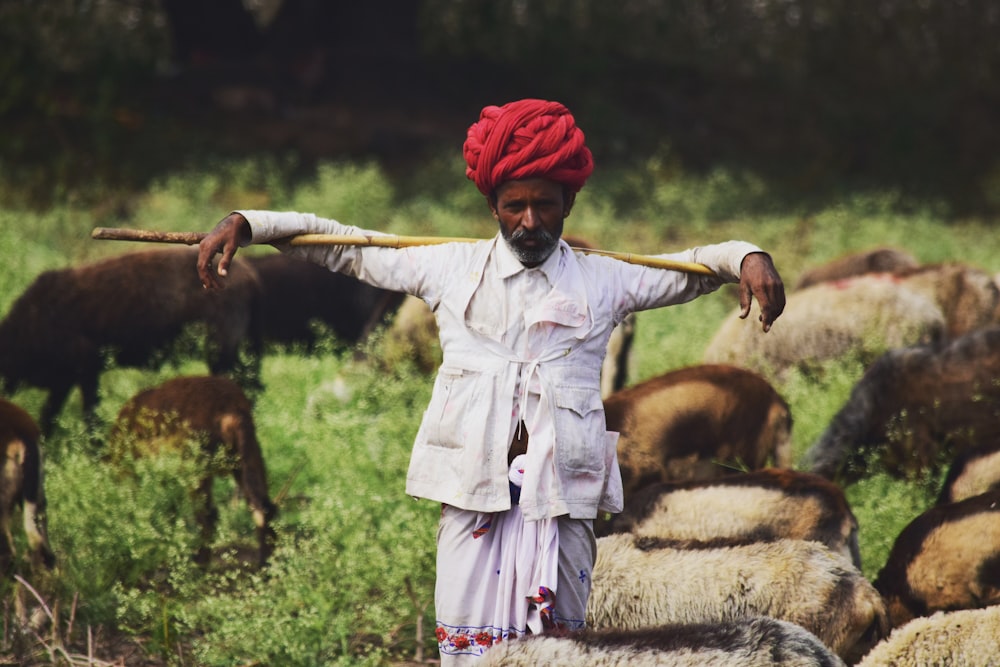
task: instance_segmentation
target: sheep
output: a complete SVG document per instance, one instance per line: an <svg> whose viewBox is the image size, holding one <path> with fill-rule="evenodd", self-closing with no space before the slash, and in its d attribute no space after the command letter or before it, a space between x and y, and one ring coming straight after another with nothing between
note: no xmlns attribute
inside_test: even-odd
<svg viewBox="0 0 1000 667"><path fill-rule="evenodd" d="M1000 603L1000 490L995 490L954 503L932 507L911 521L896 538L887 560L872 583L885 600L892 627L897 627L918 616L926 616L934 612L983 607Z"/></svg>
<svg viewBox="0 0 1000 667"><path fill-rule="evenodd" d="M597 538L597 555L592 574L592 586L586 614L587 626L598 628L634 629L672 623L718 622L762 614L801 625L848 663L859 658L889 631L884 603L876 590L849 560L816 542L791 539L740 543L723 541L701 543L669 541L624 534L615 534Z"/></svg>
<svg viewBox="0 0 1000 667"><path fill-rule="evenodd" d="M951 665L957 667L994 667L1000 664L1000 606L995 605L986 608L935 613L926 617L917 618L894 630L888 638L879 642L855 667L922 667Z"/></svg>
<svg viewBox="0 0 1000 667"><path fill-rule="evenodd" d="M230 473L252 512L257 534L259 566L264 566L273 550L276 538L272 523L278 509L269 496L265 464L256 433L251 403L237 383L228 378L216 376L181 376L139 392L122 406L109 438L112 458L149 455L162 448L175 447L192 438L198 439L200 448L207 458L223 453L224 467L208 467L196 491L201 510L198 518L202 528L201 543L196 559L202 565L209 560L209 542L214 534L217 516L212 494L213 476Z"/></svg>
<svg viewBox="0 0 1000 667"><path fill-rule="evenodd" d="M56 558L48 542L45 510L46 502L44 491L40 428L27 411L9 400L0 398L0 445L3 455L3 467L0 473L0 522L3 528L0 546L0 569L8 574L13 566L15 554L14 541L10 526L15 509L20 505L22 512L22 523L25 534L32 568L42 565L49 569L54 567Z"/></svg>
<svg viewBox="0 0 1000 667"><path fill-rule="evenodd" d="M599 630L587 629L566 633L529 635L494 645L483 654L481 664L485 667L533 667L540 665L555 667L577 667L581 665L645 667L668 665L672 667L700 667L708 665L723 667L841 667L845 664L813 635L799 625L763 616L703 623L677 624L630 630L609 629Z"/></svg>
<svg viewBox="0 0 1000 667"><path fill-rule="evenodd" d="M928 296L940 307L945 319L945 338L951 339L993 323L995 311L1000 303L1000 292L991 274L981 269L954 262L920 266L898 271L895 278L905 286Z"/></svg>
<svg viewBox="0 0 1000 667"><path fill-rule="evenodd" d="M604 399L607 429L620 433L618 455L626 502L637 489L658 482L695 479L712 479L744 469L759 470L769 462L778 467L790 466L792 418L788 404L762 376L746 369L728 365L704 364L673 370L618 391Z"/></svg>
<svg viewBox="0 0 1000 667"><path fill-rule="evenodd" d="M607 528L608 533L630 533L637 536L679 540L712 540L716 539L767 540L790 538L817 541L847 558L860 570L861 562L858 541L858 523L841 488L821 476L787 469L769 468L716 479L655 484L638 491L626 505L622 513L613 518ZM595 532L600 533L595 522Z"/></svg>
<svg viewBox="0 0 1000 667"><path fill-rule="evenodd" d="M84 414L92 428L97 429L95 412L99 401L99 380L108 360L121 366L158 368L165 363L183 331L190 325L201 324L206 328L205 352L209 373L241 376L249 389L258 385L260 357L259 317L260 289L254 270L242 259L231 266L225 290L204 290L195 271L197 249L180 249L128 253L86 265L42 272L14 303L0 325L0 384L11 392L26 384L49 391L38 421L44 433L48 435L72 388L80 387Z"/></svg>
<svg viewBox="0 0 1000 667"><path fill-rule="evenodd" d="M918 267L920 262L907 251L889 247L880 247L840 256L826 263L803 272L794 286L796 290L803 289L818 283L839 280L860 275L875 273L894 273Z"/></svg>
<svg viewBox="0 0 1000 667"><path fill-rule="evenodd" d="M872 364L854 386L848 399L833 417L824 431L803 455L799 467L849 485L879 466L890 474L905 478L928 472L936 474L944 460L980 443L995 441L1000 435L1000 384L996 379L1000 374L1000 327L994 326L975 330L941 346L915 346L887 351Z"/></svg>
<svg viewBox="0 0 1000 667"><path fill-rule="evenodd" d="M265 342L283 345L303 344L307 350L313 350L317 341L314 323L327 325L340 343L354 345L364 340L375 327L383 323L398 307L403 298L403 294L373 287L344 274L339 273L310 262L279 253L247 257L259 277L262 299L262 335Z"/></svg>
<svg viewBox="0 0 1000 667"><path fill-rule="evenodd" d="M1000 487L1000 447L996 441L977 446L960 453L952 459L935 504L940 505L959 501Z"/></svg>
<svg viewBox="0 0 1000 667"><path fill-rule="evenodd" d="M443 358L438 336L438 330L434 315L429 306L419 298L412 295L406 295L399 306L386 329L382 338L381 357L376 361L384 367L390 367L404 360L410 361L419 372L426 374L430 373L439 366Z"/></svg>
<svg viewBox="0 0 1000 667"><path fill-rule="evenodd" d="M888 349L943 340L948 326L942 308L928 295L901 283L887 273L860 276L840 281L816 284L805 289L789 293L783 315L766 334L760 331L756 315L741 319L737 310L727 316L705 348L702 362L735 364L759 372L772 381L783 381L793 369L809 372L832 360L853 356L863 364L868 364Z"/></svg>

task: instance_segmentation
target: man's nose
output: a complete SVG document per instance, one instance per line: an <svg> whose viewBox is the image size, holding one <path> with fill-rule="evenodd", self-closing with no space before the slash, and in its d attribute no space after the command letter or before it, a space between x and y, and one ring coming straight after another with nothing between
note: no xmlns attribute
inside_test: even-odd
<svg viewBox="0 0 1000 667"><path fill-rule="evenodd" d="M541 226L541 219L537 211L532 207L528 207L524 210L524 214L521 221L521 226L528 230L534 230Z"/></svg>

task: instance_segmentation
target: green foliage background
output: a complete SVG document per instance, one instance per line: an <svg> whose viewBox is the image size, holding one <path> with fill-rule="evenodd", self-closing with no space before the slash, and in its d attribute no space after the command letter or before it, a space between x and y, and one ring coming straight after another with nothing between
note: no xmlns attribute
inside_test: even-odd
<svg viewBox="0 0 1000 667"><path fill-rule="evenodd" d="M203 573L189 559L196 530L186 487L197 473L189 461L169 457L139 463L135 476L122 476L87 438L75 392L45 446L50 537L60 565L52 578L35 580L50 609L58 605L56 627L44 635L6 636L3 651L30 664L55 664L48 639L58 635L69 650L83 651L90 632L109 661L128 644L157 665L376 665L433 657L434 534L439 507L404 495L404 479L411 445L432 381L403 362L387 372L357 358L328 337L317 353L272 348L266 358L255 412L273 496L280 497L279 543L269 570L261 574L242 565L254 542L250 515L226 479L215 485L222 515L213 567ZM207 230L233 207L310 210L356 224L402 234L488 236L495 231L481 198L464 178L461 162L445 157L416 172L405 196L375 164L325 162L307 179L288 185L281 159L217 162L168 174L132 197L128 216L112 215L98 205L56 204L46 210L0 207L0 313L42 272L136 249L132 244L90 241L93 226L122 226L171 230ZM635 169L598 171L581 195L566 230L611 249L650 253L732 238L752 240L770 251L789 286L802 270L849 251L885 244L905 248L925 262L958 260L996 272L1000 264L989 242L992 220L946 218L932 206L914 207L892 192L845 197L835 205L812 210L776 207L766 184L749 175L721 170L693 177L660 158ZM725 289L686 305L640 314L630 382L699 361L703 348L721 321L737 306L735 292ZM863 568L868 577L877 574L899 529L931 502L938 479L907 483L877 476L849 488L849 498L859 519ZM817 438L863 369L845 359L810 377L794 376L779 388L792 407L796 458ZM100 417L109 425L123 402L139 390L178 374L204 373L199 359L182 359L158 371L112 368L102 377ZM45 396L27 387L11 397L36 416ZM378 333L365 347L370 358L388 353Z"/></svg>

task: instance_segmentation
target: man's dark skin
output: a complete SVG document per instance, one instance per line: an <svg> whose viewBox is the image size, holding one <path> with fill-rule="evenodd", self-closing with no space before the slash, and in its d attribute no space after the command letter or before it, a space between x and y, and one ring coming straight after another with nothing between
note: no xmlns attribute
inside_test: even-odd
<svg viewBox="0 0 1000 667"><path fill-rule="evenodd" d="M491 212L498 223L502 235L522 264L531 268L544 261L555 247L562 234L564 219L569 215L575 200L575 194L566 192L562 184L542 178L507 181L498 187L493 198L487 199ZM757 297L763 329L766 333L785 308L785 295L783 283L768 253L756 252L747 255L742 261L739 284L740 318L749 316L752 299ZM199 244L198 272L204 288L216 289L224 286L218 276L225 276L237 249L251 240L250 225L242 215L234 212L222 220ZM222 254L216 271L211 271L212 259L218 253Z"/></svg>

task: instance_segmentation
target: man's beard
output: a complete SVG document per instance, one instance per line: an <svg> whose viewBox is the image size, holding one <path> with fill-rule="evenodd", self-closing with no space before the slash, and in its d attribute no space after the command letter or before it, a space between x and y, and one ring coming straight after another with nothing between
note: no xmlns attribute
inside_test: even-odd
<svg viewBox="0 0 1000 667"><path fill-rule="evenodd" d="M558 237L543 228L535 232L531 232L521 229L509 234L506 229L501 228L501 234L508 247L518 260L525 266L537 266L546 260L558 246ZM518 245L519 242L528 239L538 240L539 244L533 247L525 247Z"/></svg>

